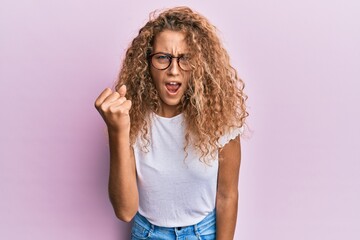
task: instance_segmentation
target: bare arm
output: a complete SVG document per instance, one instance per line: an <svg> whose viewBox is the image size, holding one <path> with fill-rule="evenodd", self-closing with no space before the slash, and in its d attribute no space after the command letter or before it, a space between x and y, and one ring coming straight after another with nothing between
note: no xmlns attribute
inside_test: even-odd
<svg viewBox="0 0 360 240"><path fill-rule="evenodd" d="M116 215L121 220L127 222L131 221L138 208L138 193L136 179L135 161L129 138L130 124L129 111L131 107L131 102L125 98L126 91L126 87L122 86L119 90L119 92L113 92L108 88L103 91L97 99L95 103L95 106L103 118L107 125L108 129L110 153L110 159L109 190L109 196Z"/></svg>
<svg viewBox="0 0 360 240"><path fill-rule="evenodd" d="M238 137L226 144L223 149L219 154L219 164L218 187L216 198L216 225L217 229L216 240L233 240L236 225L238 204L238 185L240 166L241 160L240 137Z"/></svg>
<svg viewBox="0 0 360 240"><path fill-rule="evenodd" d="M118 133L109 132L110 154L110 166L109 183L108 187L110 200L113 206L116 216L121 220L127 222L131 221L131 220L138 210L138 192L136 182L136 175L134 155L129 143L129 140L121 137Z"/></svg>

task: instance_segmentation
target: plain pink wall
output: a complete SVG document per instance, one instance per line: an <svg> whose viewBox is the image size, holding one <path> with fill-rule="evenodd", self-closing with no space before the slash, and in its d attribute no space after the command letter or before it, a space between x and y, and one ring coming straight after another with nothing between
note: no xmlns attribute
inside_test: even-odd
<svg viewBox="0 0 360 240"><path fill-rule="evenodd" d="M335 0L301 1L274 0L242 1L155 1L93 1L86 0L58 1L19 1L2 0L0 11L0 121L0 239L23 240L79 240L105 240L128 239L129 227L115 218L107 196L108 154L104 124L92 104L102 89L113 84L125 49L152 10L179 5L187 5L202 13L220 30L220 34L235 66L246 83L250 116L251 137L242 139L243 160L241 170L239 211L236 239L257 240L317 240L360 239L360 147L359 143L360 101L360 2Z"/></svg>

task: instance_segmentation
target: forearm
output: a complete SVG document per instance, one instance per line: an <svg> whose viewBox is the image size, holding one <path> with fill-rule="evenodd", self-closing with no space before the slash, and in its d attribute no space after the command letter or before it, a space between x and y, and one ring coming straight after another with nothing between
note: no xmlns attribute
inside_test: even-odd
<svg viewBox="0 0 360 240"><path fill-rule="evenodd" d="M234 238L234 234L236 226L237 217L238 203L238 196L236 193L236 196L228 197L217 197L216 204L216 239L219 240L231 240Z"/></svg>
<svg viewBox="0 0 360 240"><path fill-rule="evenodd" d="M109 186L109 196L115 212L116 216L123 221L129 222L135 214L138 208L138 193L136 179L135 161L133 155L128 135L124 137L118 133L109 131L110 162Z"/></svg>

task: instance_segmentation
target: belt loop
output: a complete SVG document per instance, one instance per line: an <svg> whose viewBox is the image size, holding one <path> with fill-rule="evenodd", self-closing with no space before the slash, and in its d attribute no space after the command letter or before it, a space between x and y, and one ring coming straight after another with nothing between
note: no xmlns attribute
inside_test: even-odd
<svg viewBox="0 0 360 240"><path fill-rule="evenodd" d="M197 224L195 224L194 227L194 231L198 239L200 239L200 234L199 233Z"/></svg>
<svg viewBox="0 0 360 240"><path fill-rule="evenodd" d="M149 223L151 227L150 231L151 233L154 232L155 225L149 222Z"/></svg>

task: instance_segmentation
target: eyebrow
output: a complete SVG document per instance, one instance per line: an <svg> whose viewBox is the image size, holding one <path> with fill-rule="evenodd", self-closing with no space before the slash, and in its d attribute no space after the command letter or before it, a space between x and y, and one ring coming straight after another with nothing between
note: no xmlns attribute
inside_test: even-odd
<svg viewBox="0 0 360 240"><path fill-rule="evenodd" d="M151 54L157 54L161 53L165 55L168 55L174 57L181 57L186 55L189 53L181 53L176 56L170 53L165 52L161 51L159 52L155 52Z"/></svg>

